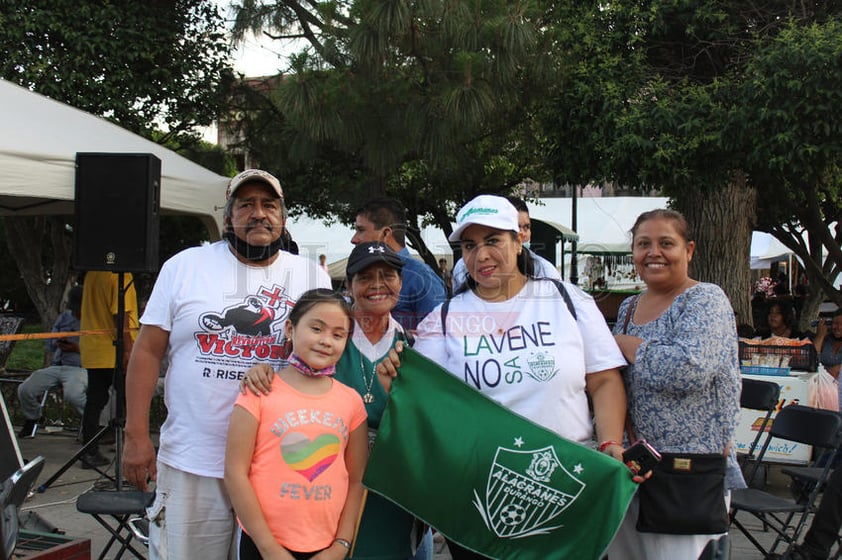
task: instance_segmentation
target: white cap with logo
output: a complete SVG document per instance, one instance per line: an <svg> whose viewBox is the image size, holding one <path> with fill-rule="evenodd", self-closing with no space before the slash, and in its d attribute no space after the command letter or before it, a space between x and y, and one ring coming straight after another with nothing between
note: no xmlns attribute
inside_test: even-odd
<svg viewBox="0 0 842 560"><path fill-rule="evenodd" d="M504 197L493 195L479 195L464 205L457 214L456 221L457 227L447 239L451 242L458 242L464 230L468 227L476 224L507 231L519 232L518 213L514 206Z"/></svg>

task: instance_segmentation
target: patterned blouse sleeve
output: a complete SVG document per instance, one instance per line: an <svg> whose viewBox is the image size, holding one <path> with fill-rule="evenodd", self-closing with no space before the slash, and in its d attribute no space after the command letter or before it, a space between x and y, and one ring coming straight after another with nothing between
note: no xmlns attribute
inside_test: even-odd
<svg viewBox="0 0 842 560"><path fill-rule="evenodd" d="M672 388L678 390L691 390L707 384L717 374L737 366L737 341L735 320L731 304L720 288L712 284L700 284L678 298L666 312L665 327L658 334L642 343L636 352L636 370L640 373L641 381L656 389Z"/></svg>

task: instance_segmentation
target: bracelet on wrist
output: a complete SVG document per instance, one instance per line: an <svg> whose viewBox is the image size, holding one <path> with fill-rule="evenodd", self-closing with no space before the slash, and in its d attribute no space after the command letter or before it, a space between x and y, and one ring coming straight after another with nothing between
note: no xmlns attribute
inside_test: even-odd
<svg viewBox="0 0 842 560"><path fill-rule="evenodd" d="M609 447L613 445L616 445L622 447L622 445L616 441L612 440L607 440L602 442L601 442L598 447L599 452L605 452L605 450Z"/></svg>
<svg viewBox="0 0 842 560"><path fill-rule="evenodd" d="M333 542L339 544L344 547L348 550L350 551L351 549L351 545L350 541L347 540L342 538L336 538Z"/></svg>

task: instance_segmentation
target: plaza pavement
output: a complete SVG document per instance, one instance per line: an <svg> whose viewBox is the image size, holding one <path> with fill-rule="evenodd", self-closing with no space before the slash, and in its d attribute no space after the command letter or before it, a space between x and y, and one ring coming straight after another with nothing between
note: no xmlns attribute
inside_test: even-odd
<svg viewBox="0 0 842 560"><path fill-rule="evenodd" d="M75 505L76 499L80 494L92 489L113 489L115 485L93 470L82 470L77 461L43 492L34 492L22 506L22 516L27 523L44 522L53 526L66 536L78 539L91 539L92 558L97 558L110 536L91 516L77 512ZM40 430L35 438L18 441L25 460L41 455L45 457L45 465L36 485L36 489L58 471L80 447L75 432L60 431L50 433ZM736 560L759 560L764 557L735 529L731 534L731 559ZM782 476L777 469L772 468L769 475L770 490L787 495L786 477ZM450 560L450 556L443 542L437 542L435 560ZM114 445L102 445L101 450L107 457L113 458L115 453ZM761 533L761 540L767 543L772 541L772 533ZM113 463L105 471L113 475L114 469ZM751 527L758 528L759 524L749 523ZM114 558L112 550L108 558Z"/></svg>

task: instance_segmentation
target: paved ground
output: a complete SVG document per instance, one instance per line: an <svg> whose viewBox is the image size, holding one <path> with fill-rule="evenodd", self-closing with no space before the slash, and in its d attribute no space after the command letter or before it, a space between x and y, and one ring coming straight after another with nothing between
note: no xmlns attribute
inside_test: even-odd
<svg viewBox="0 0 842 560"><path fill-rule="evenodd" d="M76 511L76 500L80 494L99 486L103 489L112 489L114 484L95 471L80 469L78 463L73 465L43 492L36 492L26 501L22 510L25 519L29 514L30 520L44 521L70 537L90 539L94 559L98 556L110 536L91 516ZM26 439L19 442L24 459L41 455L45 457L46 463L37 485L42 484L55 474L80 447L75 438L75 433L62 432L52 433L39 432L35 439ZM763 557L736 529L731 535L731 558L735 560L759 560ZM787 493L786 480L773 468L769 475L770 488L775 492ZM438 543L435 560L447 560L451 559L443 543ZM114 446L102 445L101 450L112 459L115 454ZM771 535L761 533L764 541L771 542ZM114 474L113 463L106 472ZM32 516L29 512L35 512L38 516ZM112 552L107 558L114 558ZM758 528L757 524L749 525Z"/></svg>

